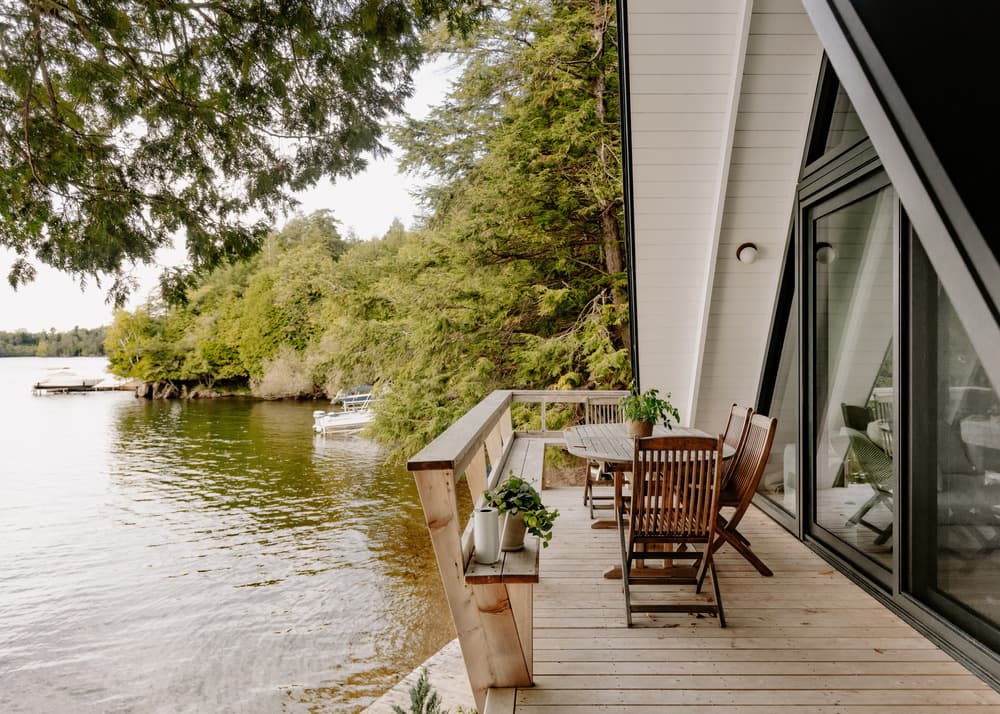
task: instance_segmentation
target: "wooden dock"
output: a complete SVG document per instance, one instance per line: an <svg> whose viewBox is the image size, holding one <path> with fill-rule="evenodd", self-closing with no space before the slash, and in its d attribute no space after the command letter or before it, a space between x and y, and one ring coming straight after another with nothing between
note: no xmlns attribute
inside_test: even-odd
<svg viewBox="0 0 1000 714"><path fill-rule="evenodd" d="M754 508L740 528L776 575L764 578L726 546L716 556L728 627L722 630L715 618L686 615L648 615L632 628L626 628L620 582L602 579L603 571L620 561L617 530L591 530L589 517L582 505L582 488L564 487L544 491L544 502L561 510L552 545L541 554L540 581L534 591L534 687L490 691L485 714L514 711L518 714L613 712L691 714L698 712L849 714L945 712L1000 712L1000 695ZM676 588L678 597L691 598L691 588ZM655 594L662 599L672 586L660 586ZM712 597L707 583L704 598Z"/></svg>

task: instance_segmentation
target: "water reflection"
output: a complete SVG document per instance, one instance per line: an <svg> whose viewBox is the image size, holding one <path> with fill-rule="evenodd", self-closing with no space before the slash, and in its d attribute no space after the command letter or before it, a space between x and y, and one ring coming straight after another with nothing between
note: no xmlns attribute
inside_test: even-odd
<svg viewBox="0 0 1000 714"><path fill-rule="evenodd" d="M0 612L7 627L0 640L0 670L7 671L0 709L36 711L354 711L371 700L454 635L411 475L386 463L381 449L364 439L315 437L311 430L313 405L225 400L186 403L138 401L127 395L87 395L94 439L104 432L100 459L88 457L57 477L88 484L69 492L67 509L75 514L60 524L51 518L31 548L20 548L1 583ZM0 536L28 533L31 510L6 508Z"/></svg>

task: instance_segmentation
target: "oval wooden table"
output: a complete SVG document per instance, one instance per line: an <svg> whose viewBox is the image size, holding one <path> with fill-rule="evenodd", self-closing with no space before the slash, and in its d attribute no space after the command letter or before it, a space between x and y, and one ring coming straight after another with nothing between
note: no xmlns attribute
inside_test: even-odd
<svg viewBox="0 0 1000 714"><path fill-rule="evenodd" d="M634 439L628 435L627 425L623 423L610 423L573 426L563 433L567 450L574 455L591 461L604 462L613 474L616 494L621 492L625 472L631 470L634 454ZM669 429L661 425L655 425L651 436L707 437L714 438L711 434L695 428L687 427L676 427ZM597 520L590 526L594 529L605 529L618 528L615 520ZM610 579L621 579L621 568L617 565L605 573L604 577ZM731 459L735 454L735 448L723 443L723 460Z"/></svg>

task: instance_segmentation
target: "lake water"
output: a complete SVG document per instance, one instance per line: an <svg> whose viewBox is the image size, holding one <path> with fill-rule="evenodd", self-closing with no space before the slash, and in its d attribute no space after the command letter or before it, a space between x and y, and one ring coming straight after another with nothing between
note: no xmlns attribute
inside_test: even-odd
<svg viewBox="0 0 1000 714"><path fill-rule="evenodd" d="M149 402L121 392L35 397L29 387L49 367L68 366L83 376L100 374L104 359L0 358L0 712L315 712L359 710L454 636L412 477L403 469L386 465L381 449L362 438L313 436L311 412L318 404L235 400Z"/></svg>

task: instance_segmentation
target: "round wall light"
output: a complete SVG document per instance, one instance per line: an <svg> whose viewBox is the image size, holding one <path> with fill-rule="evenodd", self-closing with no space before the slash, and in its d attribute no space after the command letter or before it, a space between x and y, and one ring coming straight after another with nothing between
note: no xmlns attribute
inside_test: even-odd
<svg viewBox="0 0 1000 714"><path fill-rule="evenodd" d="M829 242L817 242L815 250L815 258L817 263L824 264L831 264L837 257L837 251Z"/></svg>
<svg viewBox="0 0 1000 714"><path fill-rule="evenodd" d="M746 264L751 264L756 260L758 252L757 246L753 243L741 243L736 250L736 257L739 262Z"/></svg>

